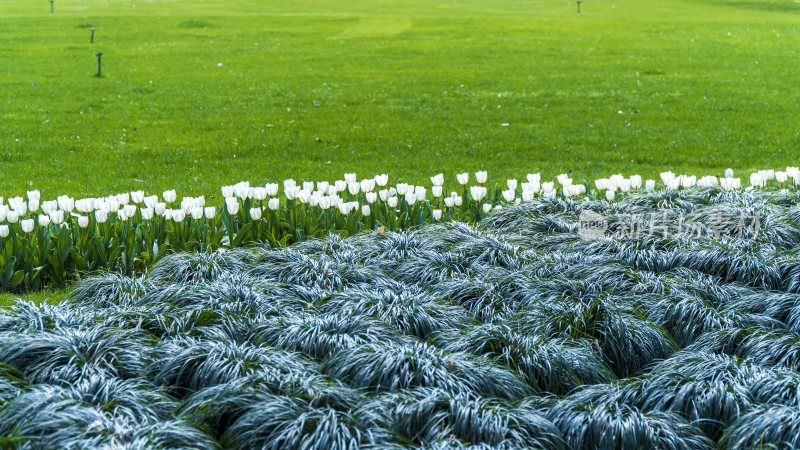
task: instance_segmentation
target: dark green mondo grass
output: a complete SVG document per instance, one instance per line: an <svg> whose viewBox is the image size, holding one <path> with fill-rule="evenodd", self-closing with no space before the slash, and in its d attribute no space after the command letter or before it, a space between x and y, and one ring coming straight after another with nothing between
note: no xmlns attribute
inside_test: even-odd
<svg viewBox="0 0 800 450"><path fill-rule="evenodd" d="M19 302L0 315L0 430L4 444L34 448L51 446L145 448L555 448L792 448L798 445L800 393L800 295L796 291L796 260L800 236L794 196L778 191L728 192L700 189L627 196L611 204L597 200L543 199L497 211L476 226L450 222L402 232L368 232L345 238L334 234L281 249L258 246L212 253L170 255L139 277L105 272L81 282L60 305ZM736 210L756 206L764 213L761 232L737 235L669 232L649 235L581 237L581 214L591 210L612 224L631 212L657 210L674 219L686 214L710 221L715 209Z"/></svg>

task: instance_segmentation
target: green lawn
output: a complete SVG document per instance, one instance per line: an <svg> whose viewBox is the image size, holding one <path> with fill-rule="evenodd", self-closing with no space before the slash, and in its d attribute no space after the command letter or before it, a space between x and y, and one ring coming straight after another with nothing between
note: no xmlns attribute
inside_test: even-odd
<svg viewBox="0 0 800 450"><path fill-rule="evenodd" d="M577 181L620 172L654 176L663 169L697 174L719 173L729 166L741 171L798 164L794 153L800 145L799 93L800 1L701 1L659 0L583 1L580 16L574 2L471 0L408 1L404 2L370 0L222 1L55 0L53 15L48 1L0 1L0 164L0 196L9 197L39 187L44 197L98 195L137 189L155 193L175 186L181 194L219 195L218 186L246 179L256 183L286 179L335 179L347 170L370 176L382 172L416 183L441 170L451 177L458 170L487 170L495 180L539 170L547 177L570 170ZM103 78L95 78L97 51L103 52ZM95 44L89 44L90 27L96 27Z"/></svg>

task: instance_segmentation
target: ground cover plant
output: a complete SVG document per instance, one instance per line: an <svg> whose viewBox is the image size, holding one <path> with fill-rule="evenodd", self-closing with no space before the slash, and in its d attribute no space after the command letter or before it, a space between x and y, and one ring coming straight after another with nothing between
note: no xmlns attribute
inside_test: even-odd
<svg viewBox="0 0 800 450"><path fill-rule="evenodd" d="M798 324L800 293L800 205L794 191L783 189L726 190L718 186L696 186L680 190L661 188L608 200L599 198L547 196L494 211L475 225L452 221L399 232L369 230L346 238L332 234L277 250L267 246L168 255L140 277L106 273L82 282L58 306L20 302L0 316L0 428L5 442L23 447L64 446L287 448L419 447L424 448L792 448L800 446Z"/></svg>
<svg viewBox="0 0 800 450"><path fill-rule="evenodd" d="M420 0L399 2L368 0L224 0L54 0L54 14L47 0L0 2L0 164L0 193L9 198L38 188L46 199L61 195L91 197L140 190L159 193L174 188L185 195L219 196L219 186L244 179L260 184L281 179L333 179L343 173L403 173L405 183L422 184L431 173L486 170L500 178L522 178L527 172L541 172L546 179L568 170L578 183L615 173L636 173L654 179L665 167L683 173L719 173L731 165L737 172L789 165L800 143L796 125L800 121L796 49L800 47L800 4L792 0L596 0L582 2L579 15L574 1ZM103 77L96 78L96 52L103 52Z"/></svg>

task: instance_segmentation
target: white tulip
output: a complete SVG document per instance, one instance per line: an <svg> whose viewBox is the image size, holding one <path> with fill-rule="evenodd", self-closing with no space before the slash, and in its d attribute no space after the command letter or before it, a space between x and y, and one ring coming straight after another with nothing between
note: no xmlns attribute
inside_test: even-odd
<svg viewBox="0 0 800 450"><path fill-rule="evenodd" d="M389 191L385 189L378 191L379 198L384 202L385 202L388 200L389 196Z"/></svg>
<svg viewBox="0 0 800 450"><path fill-rule="evenodd" d="M344 175L344 179L348 184L356 182L356 174L354 173L345 173Z"/></svg>
<svg viewBox="0 0 800 450"><path fill-rule="evenodd" d="M34 190L30 191L27 191L27 198L30 200L34 200L39 201L41 195L39 190Z"/></svg>
<svg viewBox="0 0 800 450"><path fill-rule="evenodd" d="M39 200L37 199L31 199L27 204L27 209L32 212L34 212L38 210L39 206Z"/></svg>
<svg viewBox="0 0 800 450"><path fill-rule="evenodd" d="M731 168L727 168L725 172L725 178L733 178L734 174L734 172Z"/></svg>
<svg viewBox="0 0 800 450"><path fill-rule="evenodd" d="M229 214L233 216L234 215L238 214L240 205L235 196L231 198L229 198L225 200L227 210Z"/></svg>
<svg viewBox="0 0 800 450"><path fill-rule="evenodd" d="M255 221L260 220L262 216L262 212L261 208L257 207L255 208L251 208L250 211L250 215L251 219Z"/></svg>
<svg viewBox="0 0 800 450"><path fill-rule="evenodd" d="M398 201L398 197L394 196L388 198L388 205L392 208L393 208L397 207Z"/></svg>
<svg viewBox="0 0 800 450"><path fill-rule="evenodd" d="M649 179L645 181L645 188L647 192L653 192L655 189L655 180Z"/></svg>
<svg viewBox="0 0 800 450"><path fill-rule="evenodd" d="M554 193L555 191L555 186L554 182L543 182L541 186L543 193L548 194Z"/></svg>
<svg viewBox="0 0 800 450"><path fill-rule="evenodd" d="M229 198L234 196L234 189L232 185L226 185L228 186L223 186L221 187L221 191L223 198Z"/></svg>
<svg viewBox="0 0 800 450"><path fill-rule="evenodd" d="M125 210L123 209L121 209L116 212L119 220L124 221L128 219L129 218Z"/></svg>
<svg viewBox="0 0 800 450"><path fill-rule="evenodd" d="M277 183L273 183L269 184L269 183L265 185L265 187L268 196L274 196L278 193L279 186Z"/></svg>
<svg viewBox="0 0 800 450"><path fill-rule="evenodd" d="M6 220L9 209L4 205L0 204L0 222L2 222Z"/></svg>
<svg viewBox="0 0 800 450"><path fill-rule="evenodd" d="M324 196L319 199L319 207L324 210L326 210L332 206L332 202L330 197L328 196Z"/></svg>
<svg viewBox="0 0 800 450"><path fill-rule="evenodd" d="M193 220L199 220L204 217L203 216L203 208L199 206L190 209L190 214Z"/></svg>
<svg viewBox="0 0 800 450"><path fill-rule="evenodd" d="M484 203L482 207L484 213L489 213L492 209L492 205L488 203Z"/></svg>
<svg viewBox="0 0 800 450"><path fill-rule="evenodd" d="M6 219L9 223L13 224L18 222L19 215L14 211L9 210L7 213Z"/></svg>
<svg viewBox="0 0 800 450"><path fill-rule="evenodd" d="M458 183L462 185L466 185L468 182L469 178L469 174L467 173L460 173L462 174L457 174L456 176Z"/></svg>
<svg viewBox="0 0 800 450"><path fill-rule="evenodd" d="M309 191L304 190L301 190L297 191L297 199L302 203L307 204L311 196L311 192Z"/></svg>
<svg viewBox="0 0 800 450"><path fill-rule="evenodd" d="M443 193L443 187L441 186L432 186L431 191L432 191L432 195L436 198L438 198L442 197Z"/></svg>
<svg viewBox="0 0 800 450"><path fill-rule="evenodd" d="M431 183L435 186L442 186L444 182L444 175L440 173L430 178L431 179Z"/></svg>
<svg viewBox="0 0 800 450"><path fill-rule="evenodd" d="M154 206L154 211L157 216L162 216L165 214L166 208L166 204L162 202L157 202Z"/></svg>
<svg viewBox="0 0 800 450"><path fill-rule="evenodd" d="M165 209L163 216L165 220L171 221L173 216L173 210L171 209Z"/></svg>
<svg viewBox="0 0 800 450"><path fill-rule="evenodd" d="M302 189L305 190L309 191L313 191L314 187L314 182L312 181L304 181L302 184Z"/></svg>
<svg viewBox="0 0 800 450"><path fill-rule="evenodd" d="M277 198L271 198L268 202L268 206L270 210L275 211L277 211L279 207L279 199Z"/></svg>
<svg viewBox="0 0 800 450"><path fill-rule="evenodd" d="M442 215L442 211L439 209L436 209L432 210L432 218L437 221L441 220Z"/></svg>
<svg viewBox="0 0 800 450"><path fill-rule="evenodd" d="M89 218L86 216L80 215L82 216L78 216L77 221L80 228L85 228L88 226L89 222Z"/></svg>
<svg viewBox="0 0 800 450"><path fill-rule="evenodd" d="M261 201L262 201L267 198L267 189L264 187L255 187L251 188L252 193L251 197L256 200Z"/></svg>
<svg viewBox="0 0 800 450"><path fill-rule="evenodd" d="M352 183L348 183L348 192L352 195L357 195L359 192L360 188L360 184L355 182L350 182Z"/></svg>
<svg viewBox="0 0 800 450"><path fill-rule="evenodd" d="M420 186L416 186L414 193L418 202L422 202L425 201L426 197L427 190L423 187Z"/></svg>
<svg viewBox="0 0 800 450"><path fill-rule="evenodd" d="M405 183L398 183L396 187L397 194L400 196L404 196L408 191L409 185Z"/></svg>
<svg viewBox="0 0 800 450"><path fill-rule="evenodd" d="M344 180L336 180L334 183L335 190L337 193L340 192L344 191L347 187L347 182Z"/></svg>
<svg viewBox="0 0 800 450"><path fill-rule="evenodd" d="M597 190L602 191L608 189L610 186L611 181L608 179L598 179L596 180L595 181L595 186Z"/></svg>
<svg viewBox="0 0 800 450"><path fill-rule="evenodd" d="M540 173L532 174L530 174L530 173L526 175L526 178L530 184L531 183L541 184L541 177Z"/></svg>
<svg viewBox="0 0 800 450"><path fill-rule="evenodd" d="M390 187L388 190L388 197L392 197L398 195L397 190L396 191L395 187Z"/></svg>
<svg viewBox="0 0 800 450"><path fill-rule="evenodd" d="M47 215L39 215L38 218L38 222L39 226L43 227L47 227L51 222L50 217Z"/></svg>
<svg viewBox="0 0 800 450"><path fill-rule="evenodd" d="M42 210L45 214L49 214L52 211L58 208L57 201L45 201L41 203L41 206ZM39 208L34 208L30 207L30 201L29 203L29 208L32 213L34 211Z"/></svg>
<svg viewBox="0 0 800 450"><path fill-rule="evenodd" d="M153 217L154 213L154 209L153 208L149 208L145 207L147 208L143 208L140 210L142 217L143 220L151 220Z"/></svg>
<svg viewBox="0 0 800 450"><path fill-rule="evenodd" d="M454 206L454 198L452 197L445 197L444 200L445 206L449 208Z"/></svg>
<svg viewBox="0 0 800 450"><path fill-rule="evenodd" d="M676 178L674 173L670 171L666 171L668 172L664 172L660 173L660 177L665 185L669 185L671 180L675 179Z"/></svg>
<svg viewBox="0 0 800 450"><path fill-rule="evenodd" d="M480 201L487 196L487 190L485 187L479 186L471 186L470 189L470 194L472 199L477 202L478 201Z"/></svg>
<svg viewBox="0 0 800 450"><path fill-rule="evenodd" d="M479 171L475 173L476 181L480 184L484 184L487 180L487 172L485 171Z"/></svg>
<svg viewBox="0 0 800 450"><path fill-rule="evenodd" d="M172 220L178 223L182 222L183 221L185 217L185 213L183 210L179 209L174 209L176 210L172 210Z"/></svg>
<svg viewBox="0 0 800 450"><path fill-rule="evenodd" d="M9 226L7 225L0 225L0 237L4 238L8 236L9 234Z"/></svg>
<svg viewBox="0 0 800 450"><path fill-rule="evenodd" d="M563 186L568 186L572 184L572 181L567 174L561 173L563 174L558 175L557 178L557 182Z"/></svg>
<svg viewBox="0 0 800 450"><path fill-rule="evenodd" d="M642 177L639 175L631 175L630 180L631 188L636 189L640 189L642 186Z"/></svg>
<svg viewBox="0 0 800 450"><path fill-rule="evenodd" d="M283 181L283 183L284 191L288 189L297 187L296 181L292 179L287 179Z"/></svg>
<svg viewBox="0 0 800 450"><path fill-rule="evenodd" d="M788 180L788 176L786 172L780 171L776 171L775 174L775 179L780 183L784 183Z"/></svg>
<svg viewBox="0 0 800 450"><path fill-rule="evenodd" d="M417 197L414 192L407 192L404 198L406 202L410 206L415 204L417 200Z"/></svg>
<svg viewBox="0 0 800 450"><path fill-rule="evenodd" d="M374 190L376 184L374 179L365 179L360 181L360 188L362 192L370 192Z"/></svg>
<svg viewBox="0 0 800 450"><path fill-rule="evenodd" d="M363 216L370 216L371 212L371 209L369 205L363 205L361 209L361 212Z"/></svg>
<svg viewBox="0 0 800 450"><path fill-rule="evenodd" d="M143 202L144 198L144 192L141 190L137 191L134 191L130 192L130 196L132 201L137 204L139 204Z"/></svg>
<svg viewBox="0 0 800 450"><path fill-rule="evenodd" d="M614 200L615 196L615 191L611 190L607 190L605 193L606 198L609 202Z"/></svg>
<svg viewBox="0 0 800 450"><path fill-rule="evenodd" d="M23 232L28 233L32 232L34 228L34 220L32 219L28 219L24 220L21 220L20 223L21 228Z"/></svg>
<svg viewBox="0 0 800 450"><path fill-rule="evenodd" d="M381 175L377 175L373 178L378 186L383 187L387 185L388 183L388 175L386 174L379 174Z"/></svg>
<svg viewBox="0 0 800 450"><path fill-rule="evenodd" d="M761 177L761 174L757 173L754 173L750 175L750 184L753 186L761 186L763 181Z"/></svg>
<svg viewBox="0 0 800 450"><path fill-rule="evenodd" d="M377 199L378 194L374 192L367 192L365 196L366 196L366 200L371 204L374 203Z"/></svg>
<svg viewBox="0 0 800 450"><path fill-rule="evenodd" d="M176 191L173 189L168 191L164 191L162 195L166 203L171 203L175 201L177 197Z"/></svg>
<svg viewBox="0 0 800 450"><path fill-rule="evenodd" d="M210 220L214 219L214 218L216 214L216 207L205 207L204 210L204 215L206 219Z"/></svg>
<svg viewBox="0 0 800 450"><path fill-rule="evenodd" d="M49 213L49 217L53 224L58 225L62 224L64 221L64 211L62 210L54 210Z"/></svg>
<svg viewBox="0 0 800 450"><path fill-rule="evenodd" d="M462 206L463 202L463 198L460 196L453 198L454 204L457 208L458 207Z"/></svg>
<svg viewBox="0 0 800 450"><path fill-rule="evenodd" d="M516 191L518 184L518 180L514 179L507 179L507 180L506 184L509 190Z"/></svg>
<svg viewBox="0 0 800 450"><path fill-rule="evenodd" d="M119 194L115 196L118 203L122 205L127 205L130 200L130 198L129 193L125 192L127 193Z"/></svg>
<svg viewBox="0 0 800 450"><path fill-rule="evenodd" d="M506 202L512 202L514 199L516 195L516 191L508 189L510 190L508 190L502 191L503 198L504 198Z"/></svg>
<svg viewBox="0 0 800 450"><path fill-rule="evenodd" d="M350 203L347 203L343 202L338 205L339 212L343 215L348 215L350 211Z"/></svg>

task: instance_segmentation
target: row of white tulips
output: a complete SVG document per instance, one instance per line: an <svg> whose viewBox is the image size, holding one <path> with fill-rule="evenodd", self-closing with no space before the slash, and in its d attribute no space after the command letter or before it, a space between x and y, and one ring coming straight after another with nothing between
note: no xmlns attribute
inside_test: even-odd
<svg viewBox="0 0 800 450"><path fill-rule="evenodd" d="M9 198L6 206L0 196L0 222L16 223L19 219L23 232L31 232L34 228L34 219L20 219L28 214L41 212L36 219L39 226L60 225L64 223L66 214L75 216L79 227L89 226L88 214L94 213L97 223L104 223L110 214L116 214L119 220L126 220L135 216L137 209L146 221L157 215L179 223L187 217L213 219L216 214L216 206L206 206L205 197L184 197L178 205L176 190L162 192L162 201L155 195L146 196L142 190L99 198L76 199L62 194L54 200L40 202L40 191L27 191L27 201L21 197ZM357 210L366 216L370 215L371 205L379 199L396 209L400 198L409 205L427 201L428 191L426 187L402 183L383 189L388 183L388 176L384 174L357 181L355 173L348 173L342 180L298 183L291 179L283 181L283 190L286 200L295 201L325 210L336 207L344 216ZM520 183L515 179L506 180L506 189L501 191L503 200L508 203L530 201L537 196L554 197L560 191L566 198L587 194L586 184L575 184L567 174L557 175L555 182L541 182L541 174L527 174L526 181ZM221 189L229 215L237 215L242 200L266 201L268 210L277 211L280 207L278 183L269 183L263 186L251 186L249 182L241 182ZM741 178L734 178L732 169L728 169L722 179L712 175L700 177L664 172L659 175L665 188L676 190L682 188L719 186L726 190L742 189ZM656 180L643 180L639 174L626 177L618 174L594 181L597 191L604 192L607 200L612 201L617 193L645 188L649 193L656 189ZM800 170L796 167L787 167L785 171L763 170L750 174L751 187L766 187L768 182L800 184ZM442 199L445 208L462 207L464 198L462 194L454 191L444 196L444 174L438 174L430 178L432 199ZM487 172L480 171L473 174L478 185L468 187L469 198L476 203L487 198ZM456 174L457 183L465 187L469 182L470 173ZM249 214L254 219L260 219L264 207L250 207ZM346 201L342 194L349 195L351 199L363 193L364 204L357 201ZM0 238L8 235L7 227L0 226ZM494 207L488 203L482 205L482 210L487 213ZM434 216L441 216L440 209Z"/></svg>

